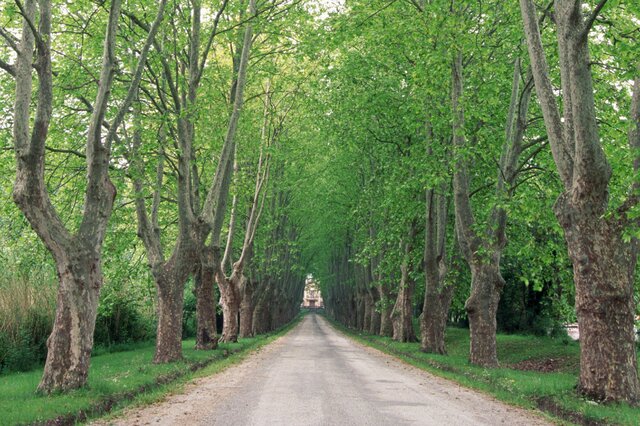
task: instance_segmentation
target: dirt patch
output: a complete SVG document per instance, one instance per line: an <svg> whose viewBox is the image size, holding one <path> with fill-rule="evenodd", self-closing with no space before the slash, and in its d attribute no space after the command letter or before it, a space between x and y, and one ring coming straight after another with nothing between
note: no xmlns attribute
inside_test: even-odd
<svg viewBox="0 0 640 426"><path fill-rule="evenodd" d="M547 397L539 397L534 400L538 409L549 413L557 417L582 426L605 426L610 424L608 423L592 419L580 413L568 410L562 407L551 398Z"/></svg>
<svg viewBox="0 0 640 426"><path fill-rule="evenodd" d="M557 358L541 358L524 360L508 366L509 368L524 371L533 371L547 373L557 372L566 370L571 363L572 359L569 357L559 357Z"/></svg>

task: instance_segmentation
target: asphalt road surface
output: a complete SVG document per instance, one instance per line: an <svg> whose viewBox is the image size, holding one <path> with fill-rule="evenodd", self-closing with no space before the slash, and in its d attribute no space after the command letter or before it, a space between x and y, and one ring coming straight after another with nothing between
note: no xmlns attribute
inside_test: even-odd
<svg viewBox="0 0 640 426"><path fill-rule="evenodd" d="M429 374L373 349L355 343L334 330L323 317L310 313L293 331L221 373L195 381L183 394L170 396L160 403L124 413L124 417L105 424L132 425L402 425L543 425L550 424L532 412L505 405L490 397Z"/></svg>

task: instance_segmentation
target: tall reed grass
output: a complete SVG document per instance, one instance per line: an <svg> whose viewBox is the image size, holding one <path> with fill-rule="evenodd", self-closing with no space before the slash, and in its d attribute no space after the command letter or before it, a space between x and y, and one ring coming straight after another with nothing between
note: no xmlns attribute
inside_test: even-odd
<svg viewBox="0 0 640 426"><path fill-rule="evenodd" d="M28 370L43 362L46 356L46 340L50 334L55 313L57 283L53 277L49 277L44 274L22 274L11 267L2 271L0 275L0 372Z"/></svg>

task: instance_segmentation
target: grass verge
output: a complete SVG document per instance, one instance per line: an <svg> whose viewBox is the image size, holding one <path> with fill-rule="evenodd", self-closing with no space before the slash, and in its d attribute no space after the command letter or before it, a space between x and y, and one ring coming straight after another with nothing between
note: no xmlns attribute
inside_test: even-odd
<svg viewBox="0 0 640 426"><path fill-rule="evenodd" d="M142 404L152 402L177 389L189 380L197 377L209 375L243 359L249 352L267 344L285 334L299 322L300 316L288 325L274 332L250 338L240 339L238 343L221 343L216 351L195 351L195 340L183 340L183 360L175 363L158 365L151 363L155 348L153 343L143 346L137 346L134 350L101 354L92 357L88 385L83 389L67 393L44 396L36 394L35 390L42 374L42 369L0 376L0 425L28 424L51 425L71 425L104 415L115 409L119 409L132 404Z"/></svg>
<svg viewBox="0 0 640 426"><path fill-rule="evenodd" d="M640 407L632 407L626 404L600 404L580 398L575 391L579 369L579 344L570 340L520 335L498 335L497 340L500 368L490 369L474 366L468 363L469 338L467 329L449 328L446 336L447 355L428 354L421 352L419 343L400 343L388 338L352 330L330 319L333 326L354 340L395 356L410 364L468 387L487 393L504 402L530 409L540 409L552 419L562 424L601 425L617 424L624 425L640 425Z"/></svg>

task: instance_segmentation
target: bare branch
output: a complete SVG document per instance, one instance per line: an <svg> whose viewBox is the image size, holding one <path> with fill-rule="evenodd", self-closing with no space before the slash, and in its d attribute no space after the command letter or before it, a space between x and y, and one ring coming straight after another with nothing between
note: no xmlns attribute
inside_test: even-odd
<svg viewBox="0 0 640 426"><path fill-rule="evenodd" d="M4 28L0 26L0 36L4 39L11 49L15 51L16 53L19 52L18 46L18 42L19 42L15 37Z"/></svg>
<svg viewBox="0 0 640 426"><path fill-rule="evenodd" d="M420 13L424 12L424 9L422 4L421 4L416 0L408 0Z"/></svg>
<svg viewBox="0 0 640 426"><path fill-rule="evenodd" d="M86 155L83 153L75 150L69 149L54 148L46 145L45 149L50 152L57 153L70 154L83 159L86 159Z"/></svg>
<svg viewBox="0 0 640 426"><path fill-rule="evenodd" d="M44 43L41 36L38 31L31 18L24 8L24 6L20 0L15 0L15 3L19 9L22 16L25 21L28 25L32 32L35 38L36 42L38 46L42 46Z"/></svg>
<svg viewBox="0 0 640 426"><path fill-rule="evenodd" d="M195 80L196 84L200 84L199 83L203 74L208 55L215 37L217 35L217 31L220 19L227 5L229 0L224 0L214 19L214 24L207 42L207 44L202 54L200 66L197 76Z"/></svg>
<svg viewBox="0 0 640 426"><path fill-rule="evenodd" d="M543 113L544 119L551 144L552 154L565 187L571 186L573 171L573 159L570 154L574 151L568 148L564 136L564 126L562 122L557 102L549 76L548 66L542 42L534 4L532 0L520 0L521 11L524 24L525 32L538 99Z"/></svg>
<svg viewBox="0 0 640 426"><path fill-rule="evenodd" d="M0 69L2 69L4 70L13 77L15 78L16 76L16 71L14 65L8 63L0 59Z"/></svg>
<svg viewBox="0 0 640 426"><path fill-rule="evenodd" d="M107 151L109 151L111 142L113 140L118 128L127 112L130 106L138 92L138 89L149 51L155 39L155 36L163 19L166 0L161 0L158 11L139 57L137 65L126 97L119 109L117 114L113 121L107 137L106 146Z"/></svg>
<svg viewBox="0 0 640 426"><path fill-rule="evenodd" d="M599 14L607 2L607 0L600 0L598 4L594 9L587 20L585 22L581 35L582 38L586 38L588 35L593 25Z"/></svg>

